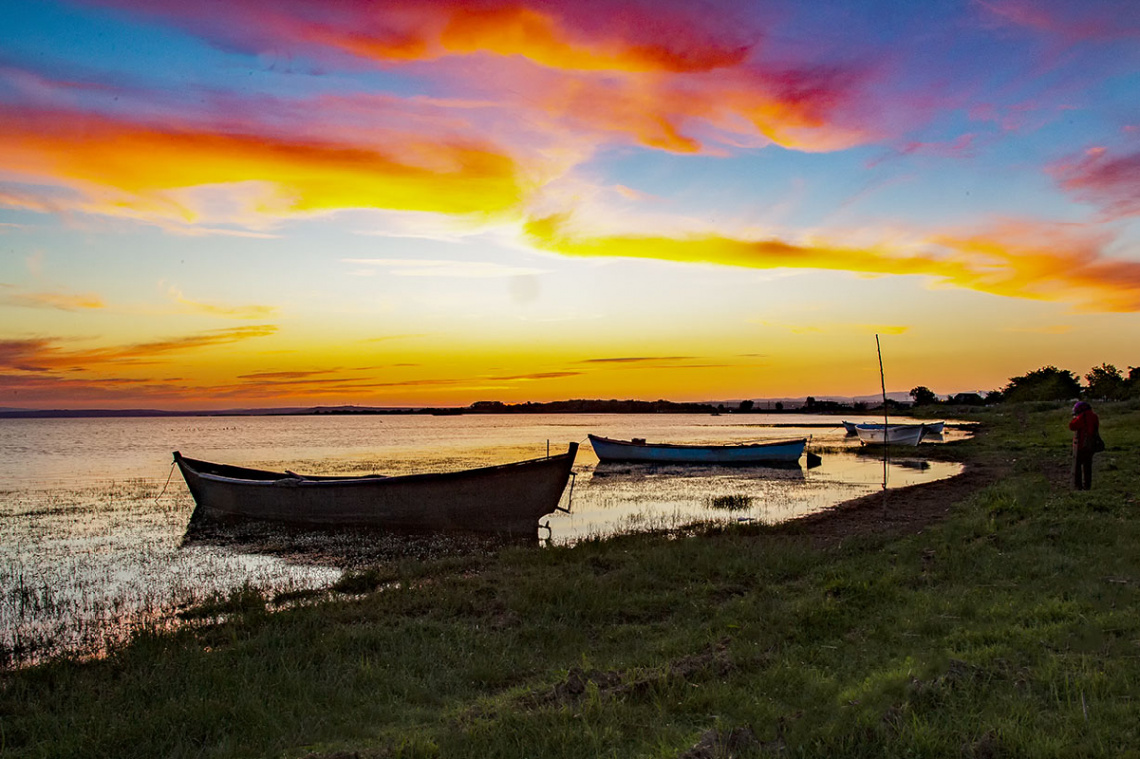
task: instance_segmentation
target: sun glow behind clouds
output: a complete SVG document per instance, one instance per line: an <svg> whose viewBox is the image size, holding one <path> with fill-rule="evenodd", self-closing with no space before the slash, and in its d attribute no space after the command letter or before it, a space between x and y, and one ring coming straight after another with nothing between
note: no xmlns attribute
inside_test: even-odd
<svg viewBox="0 0 1140 759"><path fill-rule="evenodd" d="M375 2L84 0L13 13L0 82L0 238L15 254L0 261L4 403L182 403L188 394L255 406L308 398L324 402L465 403L490 395L514 399L623 395L693 398L866 391L875 378L842 369L868 350L857 339L880 333L899 343L896 377L945 392L1001 383L1014 361L1129 365L1140 306L1139 187L1134 179L1140 136L1134 93L1139 15L1133 5L1094 1L1086 7L993 0L964 7L895 9L889 24L874 6L660 2ZM906 346L937 343L937 355ZM763 361L741 358L761 344Z"/></svg>

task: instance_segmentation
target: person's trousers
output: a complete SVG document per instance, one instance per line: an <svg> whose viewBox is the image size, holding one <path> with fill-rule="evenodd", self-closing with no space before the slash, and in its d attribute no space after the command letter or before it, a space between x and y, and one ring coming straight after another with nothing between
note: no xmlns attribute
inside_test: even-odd
<svg viewBox="0 0 1140 759"><path fill-rule="evenodd" d="M1092 476L1092 464L1093 454L1091 450L1088 451L1077 451L1074 456L1074 487L1079 490L1087 490L1091 488Z"/></svg>

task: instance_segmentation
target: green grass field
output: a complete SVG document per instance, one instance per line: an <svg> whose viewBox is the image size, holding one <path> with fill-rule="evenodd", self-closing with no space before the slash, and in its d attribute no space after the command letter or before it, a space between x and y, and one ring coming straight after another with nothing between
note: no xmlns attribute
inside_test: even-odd
<svg viewBox="0 0 1140 759"><path fill-rule="evenodd" d="M6 757L574 757L1005 757L1140 756L1140 403L1098 404L1108 450L1096 457L1093 491L1070 490L1067 409L1043 404L965 412L984 432L945 454L998 467L1002 478L952 506L949 519L912 535L863 535L824 548L781 527L745 526L672 535L635 536L542 550L506 549L500 554L385 566L346 577L335 594L282 608L249 588L210 611L227 619L190 631L144 634L104 661L60 661L3 675L0 685L0 754Z"/></svg>

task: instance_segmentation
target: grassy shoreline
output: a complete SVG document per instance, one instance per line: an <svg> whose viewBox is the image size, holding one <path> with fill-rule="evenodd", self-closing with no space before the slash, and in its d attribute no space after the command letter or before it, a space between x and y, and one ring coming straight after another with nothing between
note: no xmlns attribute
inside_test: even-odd
<svg viewBox="0 0 1140 759"><path fill-rule="evenodd" d="M968 464L961 483L925 498L927 521L895 520L872 506L845 508L858 528L821 541L808 523L693 530L689 535L630 536L561 547L397 564L350 576L342 586L354 593L270 613L266 599L250 589L229 599L227 621L194 630L144 634L104 661L56 661L0 678L0 752L7 756L564 757L869 756L1140 756L1140 703L1133 690L1140 677L1140 536L1136 487L1140 480L1140 404L1129 402L1098 407L1110 449L1096 458L1094 491L1079 493L1069 489L1067 412L1042 403L962 414L984 426L978 437L943 452ZM891 491L887 509L906 511L909 495Z"/></svg>

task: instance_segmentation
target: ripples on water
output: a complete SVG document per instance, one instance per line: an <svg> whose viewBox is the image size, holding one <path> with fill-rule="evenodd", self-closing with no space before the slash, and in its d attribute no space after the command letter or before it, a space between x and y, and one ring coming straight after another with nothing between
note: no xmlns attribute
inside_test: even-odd
<svg viewBox="0 0 1140 759"><path fill-rule="evenodd" d="M758 521L776 524L882 488L883 466L879 457L857 454L858 443L846 438L841 427L779 428L770 423L831 424L831 419L809 416L572 415L472 416L342 416L0 420L0 560L0 666L34 660L63 651L97 652L126 638L137 626L168 624L175 609L215 600L247 584L286 596L329 587L343 572L322 550L283 552L265 535L248 545L183 540L193 502L179 474L170 467L172 449L196 458L277 470L289 469L310 474L403 473L452 470L507 462L564 451L568 441L584 442L588 432L619 438L644 437L652 442L717 443L810 437L809 449L822 453L822 464L814 469L737 468L599 464L587 444L579 449L570 512L550 515L539 535L555 545L631 531L675 528L698 521ZM923 446L904 455L896 448L887 481L892 488L944 478L960 471L958 465L922 459ZM426 550L411 540L401 546L413 558ZM354 560L368 560L357 544ZM950 429L945 439L964 436Z"/></svg>

